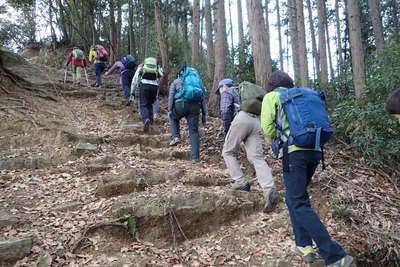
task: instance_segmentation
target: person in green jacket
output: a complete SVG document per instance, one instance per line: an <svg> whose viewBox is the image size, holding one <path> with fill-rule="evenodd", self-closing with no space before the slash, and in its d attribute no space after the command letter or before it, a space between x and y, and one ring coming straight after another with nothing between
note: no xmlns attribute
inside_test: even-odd
<svg viewBox="0 0 400 267"><path fill-rule="evenodd" d="M400 88L396 90L395 90L388 99L386 105L386 111L400 121Z"/></svg>
<svg viewBox="0 0 400 267"><path fill-rule="evenodd" d="M285 198L292 224L293 231L295 236L295 242L290 250L295 254L302 257L306 262L313 262L315 259L315 253L312 245L314 240L319 250L319 251L327 266L340 267L349 266L353 263L353 258L347 255L340 245L333 241L320 219L311 206L307 188L318 165L321 159L322 155L320 150L302 148L290 145L288 149L288 153L287 157L288 163L288 168L283 170L283 176L286 193ZM280 123L285 130L289 126L280 101L280 93L273 90L277 88L294 88L293 79L287 73L280 71L275 71L271 75L268 85L267 92L263 99L261 114L261 127L265 135L273 140L280 136L276 125ZM291 130L287 129L286 135L289 136ZM282 149L279 149L279 154L282 158ZM282 122L277 122L277 118L281 118ZM281 112L282 116L277 115Z"/></svg>

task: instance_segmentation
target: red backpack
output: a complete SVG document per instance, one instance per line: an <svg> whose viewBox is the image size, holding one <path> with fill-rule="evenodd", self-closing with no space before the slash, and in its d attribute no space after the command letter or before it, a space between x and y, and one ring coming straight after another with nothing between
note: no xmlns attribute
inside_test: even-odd
<svg viewBox="0 0 400 267"><path fill-rule="evenodd" d="M97 58L98 59L102 61L107 61L109 56L109 54L105 48L101 45L96 45L95 48L96 48Z"/></svg>

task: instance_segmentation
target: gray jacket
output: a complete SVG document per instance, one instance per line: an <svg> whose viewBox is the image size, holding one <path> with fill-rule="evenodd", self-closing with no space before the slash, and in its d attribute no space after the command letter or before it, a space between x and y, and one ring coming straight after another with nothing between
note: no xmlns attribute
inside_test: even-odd
<svg viewBox="0 0 400 267"><path fill-rule="evenodd" d="M180 78L176 78L170 86L169 90L168 105L168 111L171 113L174 105L174 99L175 93L182 88L182 81ZM207 115L207 108L206 101L203 99L201 102L201 108L202 116L205 118Z"/></svg>

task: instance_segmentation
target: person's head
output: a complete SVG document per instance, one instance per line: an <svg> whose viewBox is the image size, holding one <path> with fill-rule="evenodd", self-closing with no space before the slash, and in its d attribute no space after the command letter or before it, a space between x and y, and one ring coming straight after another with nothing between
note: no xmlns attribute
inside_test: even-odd
<svg viewBox="0 0 400 267"><path fill-rule="evenodd" d="M180 65L180 66L177 72L176 77L179 78L184 72L187 66L187 64L184 60Z"/></svg>
<svg viewBox="0 0 400 267"><path fill-rule="evenodd" d="M266 88L267 92L273 91L275 89L281 87L289 88L293 88L294 86L293 79L286 73L282 71L276 71L271 74L271 75L268 82L268 88Z"/></svg>
<svg viewBox="0 0 400 267"><path fill-rule="evenodd" d="M386 111L390 114L392 115L400 121L400 88L398 88L398 89L394 91L388 99L386 103Z"/></svg>
<svg viewBox="0 0 400 267"><path fill-rule="evenodd" d="M216 89L215 93L218 95L225 91L227 89L233 86L234 85L234 81L232 79L226 78L222 80L218 83L218 87Z"/></svg>

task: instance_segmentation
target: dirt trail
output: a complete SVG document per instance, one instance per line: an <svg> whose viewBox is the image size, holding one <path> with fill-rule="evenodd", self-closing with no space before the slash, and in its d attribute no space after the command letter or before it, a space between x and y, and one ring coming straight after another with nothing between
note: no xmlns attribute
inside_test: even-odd
<svg viewBox="0 0 400 267"><path fill-rule="evenodd" d="M0 171L0 210L17 217L17 222L0 227L1 240L33 236L32 253L17 262L17 266L29 266L41 263L53 266L241 266L304 266L298 257L292 257L288 251L292 241L290 221L284 203L280 202L275 212L267 215L259 211L263 203L260 187L254 179L251 193L231 192L227 189L229 179L219 153L223 140L218 131L219 122L212 118L208 126L201 129L202 142L201 163L192 163L187 156L190 149L186 126L183 127L184 144L172 148L168 146L169 130L165 109L165 98L161 101L162 115L152 126L150 134L143 134L139 116L134 106L127 107L123 105L122 91L117 83L117 75L105 78L110 88L77 88L57 83L53 85L61 97L58 103L46 103L32 111L32 122L14 122L2 128ZM337 216L333 204L349 207L352 202L343 182L337 182L337 176L346 176L346 165L341 161L335 160L336 170L332 159L336 152L327 150L327 171L318 170L311 188L312 201L333 237L351 253L355 251L348 247L354 238L349 222L357 215ZM279 192L283 195L279 163L269 152L265 158L273 168ZM122 215L131 215L136 225L135 241L131 237L126 222L116 221ZM62 81L64 72L52 70L53 80ZM245 163L246 173L254 177L252 169ZM375 173L373 178L377 183L383 180ZM349 184L362 183L353 177ZM397 206L392 206L392 213L398 212ZM311 266L322 266L320 261ZM392 230L397 225L391 225L387 229ZM373 173L365 170L367 177ZM78 148L89 144L93 147ZM360 246L364 245L365 240L360 240ZM7 119L14 118L8 113ZM90 72L91 81L94 75Z"/></svg>

